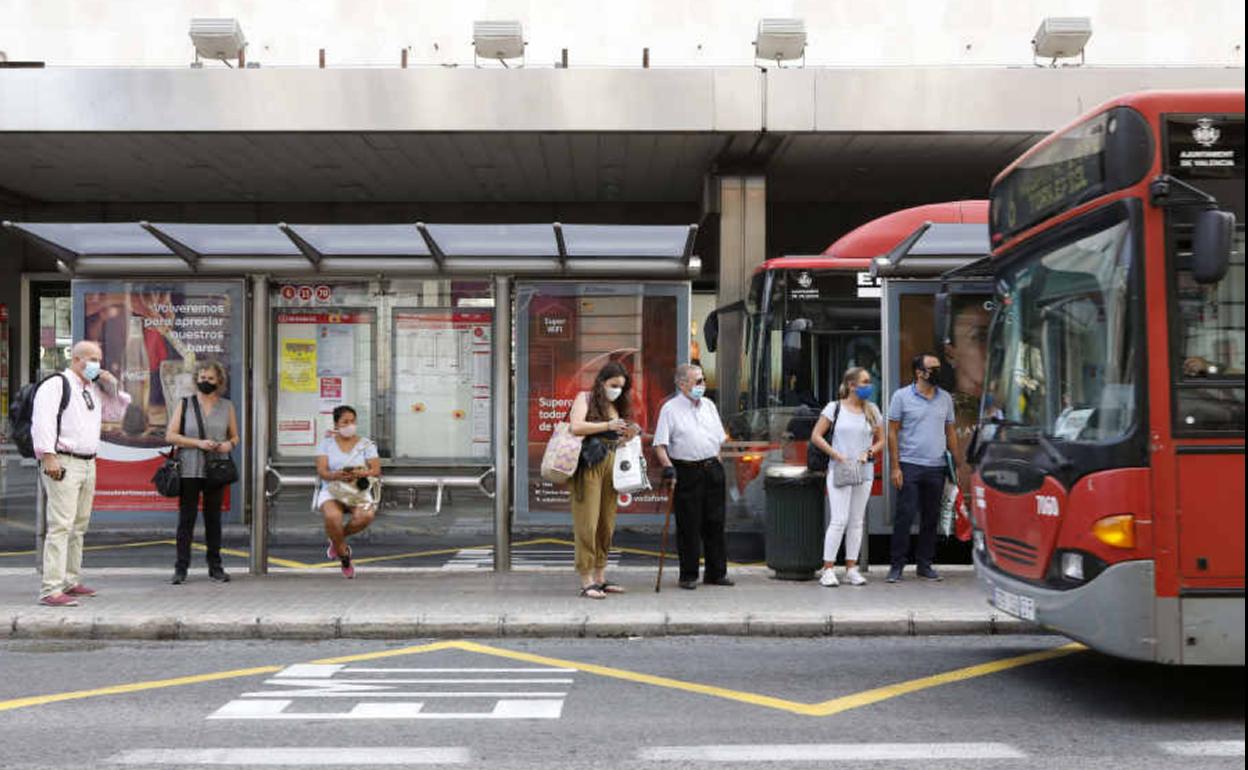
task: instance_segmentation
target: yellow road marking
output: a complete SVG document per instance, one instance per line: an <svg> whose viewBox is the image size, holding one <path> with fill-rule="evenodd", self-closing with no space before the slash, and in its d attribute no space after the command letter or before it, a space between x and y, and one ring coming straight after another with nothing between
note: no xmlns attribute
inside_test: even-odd
<svg viewBox="0 0 1248 770"><path fill-rule="evenodd" d="M162 545L176 546L176 540L172 539L144 541L107 545L85 546L83 551L100 551L146 547ZM270 556L268 561L279 566L295 568L307 568L314 566L298 561ZM221 553L249 559L249 551L222 547ZM7 556L32 555L37 552L33 550L0 552L0 557ZM201 551L206 551L206 545L199 543L193 543L192 547Z"/></svg>
<svg viewBox="0 0 1248 770"><path fill-rule="evenodd" d="M493 543L484 545L447 548L371 557L353 558L352 563L356 565L363 564L439 555L454 554L466 549L477 550L484 549L493 550ZM512 543L512 548L540 544L549 542L545 539L533 539L535 540L520 541ZM323 568L340 566L338 561L327 561L305 565L309 568Z"/></svg>
<svg viewBox="0 0 1248 770"><path fill-rule="evenodd" d="M604 677L724 699L805 716L826 717L922 690L972 679L1031 664L1058 658L1087 649L1081 644L1075 643L889 685L816 703L805 703L762 694L685 681L595 664L584 663L505 649L468 641L443 641L408 647L315 660L315 664L342 664L453 649L513 660L561 668L568 668ZM265 666L111 686L94 689L19 698L0 702L0 711L103 696L134 693L150 690L273 673L282 670L283 666Z"/></svg>

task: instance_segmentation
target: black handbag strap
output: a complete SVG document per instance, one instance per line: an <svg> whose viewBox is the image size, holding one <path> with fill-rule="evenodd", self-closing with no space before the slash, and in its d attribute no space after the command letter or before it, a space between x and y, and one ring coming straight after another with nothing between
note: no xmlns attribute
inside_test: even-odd
<svg viewBox="0 0 1248 770"><path fill-rule="evenodd" d="M841 403L839 398L835 406L833 418L825 439L830 447L832 442L841 409Z"/></svg>
<svg viewBox="0 0 1248 770"><path fill-rule="evenodd" d="M204 422L202 412L197 398L193 396L189 399L195 411L199 436L201 440L206 440L206 436L204 428ZM185 416L185 409L184 411L184 418Z"/></svg>

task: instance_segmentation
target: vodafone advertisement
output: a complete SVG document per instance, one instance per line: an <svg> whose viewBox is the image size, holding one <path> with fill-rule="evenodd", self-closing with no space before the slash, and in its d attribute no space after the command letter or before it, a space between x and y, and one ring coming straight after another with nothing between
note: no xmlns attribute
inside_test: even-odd
<svg viewBox="0 0 1248 770"><path fill-rule="evenodd" d="M170 416L179 400L194 394L193 367L200 361L218 361L228 372L226 396L232 400L239 417L240 432L244 430L243 307L244 289L241 282L154 281L150 282L101 281L73 281L73 337L97 342L102 348L104 367L114 374L133 400L119 423L105 423L97 467L96 512L176 512L178 500L157 495L150 480L169 449L164 438ZM241 517L231 504L239 492L236 484L225 497L224 512Z"/></svg>
<svg viewBox="0 0 1248 770"><path fill-rule="evenodd" d="M515 517L518 524L567 524L571 520L570 491L566 485L555 485L540 478L541 459L553 428L565 418L577 393L589 389L598 371L609 361L618 361L631 373L633 419L642 426L653 492L619 496L619 515L626 521L662 516L667 494L660 489L660 468L648 444L662 404L672 393L675 367L688 356L690 295L688 284L608 284L552 283L548 284L520 284L517 290L517 437Z"/></svg>

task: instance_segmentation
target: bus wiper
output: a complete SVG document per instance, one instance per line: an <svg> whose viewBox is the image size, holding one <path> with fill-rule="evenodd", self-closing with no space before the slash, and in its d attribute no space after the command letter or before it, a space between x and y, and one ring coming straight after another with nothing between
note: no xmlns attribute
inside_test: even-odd
<svg viewBox="0 0 1248 770"><path fill-rule="evenodd" d="M1057 463L1059 470L1066 471L1073 467L1073 463L1050 438L1042 431L1037 436L1039 444L1053 461Z"/></svg>

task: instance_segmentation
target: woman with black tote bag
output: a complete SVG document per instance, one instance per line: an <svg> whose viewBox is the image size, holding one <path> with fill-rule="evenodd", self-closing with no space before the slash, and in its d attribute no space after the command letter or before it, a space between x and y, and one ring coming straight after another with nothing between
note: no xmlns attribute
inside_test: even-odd
<svg viewBox="0 0 1248 770"><path fill-rule="evenodd" d="M223 569L221 557L221 511L225 489L237 479L237 469L229 455L239 443L237 416L232 402L223 396L227 383L225 368L214 360L197 364L195 376L197 394L179 402L169 420L165 439L178 448L181 467L181 489L176 544L176 561L172 584L179 585L186 582L190 563L191 547L195 524L202 499L207 562L210 580L227 583L231 578Z"/></svg>

